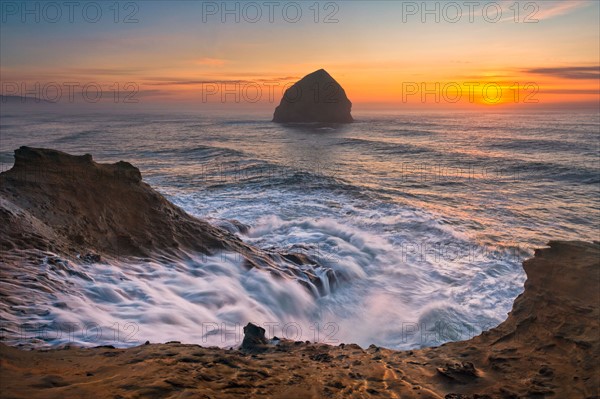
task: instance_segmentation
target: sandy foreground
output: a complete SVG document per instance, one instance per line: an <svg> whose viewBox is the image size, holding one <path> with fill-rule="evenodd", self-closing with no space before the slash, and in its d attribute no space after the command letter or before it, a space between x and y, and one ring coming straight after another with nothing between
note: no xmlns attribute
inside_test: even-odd
<svg viewBox="0 0 600 399"><path fill-rule="evenodd" d="M268 347L265 352L256 353L180 344L152 344L126 349L99 348L25 351L0 344L1 362L0 384L3 398L136 398L140 397L165 398L447 398L600 398L598 350L600 243L551 242L549 248L538 250L535 257L524 262L527 279L525 292L517 298L507 320L498 327L470 340L445 344L439 347L400 352L372 346L366 349L351 344L332 346L311 343L285 342Z"/></svg>
<svg viewBox="0 0 600 399"><path fill-rule="evenodd" d="M151 344L125 349L107 347L24 350L0 344L0 398L11 398L311 398L600 398L599 361L600 243L552 241L523 264L527 277L524 293L517 298L505 323L472 339L419 350L395 351L377 347L361 348L348 342L334 347L316 343L286 341L248 349L220 349L175 343ZM15 151L15 167L0 174L0 276L0 306L8 314L18 308L38 309L37 290L63 290L61 283L34 272L47 253L55 254L55 266L68 267L58 257L74 263L131 256L176 258L191 250L208 254L224 249L240 253L248 269L260 268L279 277L293 279L318 296L323 292L315 271L322 266L305 256L275 250L269 251L247 245L235 233L235 222L232 230L220 228L186 214L142 181L140 170L125 162L98 164L89 155L75 156L52 150L23 147ZM337 276L327 273L330 285L335 286ZM2 327L10 333L14 327L8 324Z"/></svg>

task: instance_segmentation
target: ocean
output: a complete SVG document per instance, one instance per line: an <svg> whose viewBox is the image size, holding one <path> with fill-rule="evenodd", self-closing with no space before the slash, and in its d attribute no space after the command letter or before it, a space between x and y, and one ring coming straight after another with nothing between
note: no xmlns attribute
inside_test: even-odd
<svg viewBox="0 0 600 399"><path fill-rule="evenodd" d="M1 321L23 325L19 334L9 333L6 341L37 346L66 344L131 346L145 342L171 341L228 347L240 342L243 325L250 321L266 326L268 334L291 339L338 343L374 344L396 349L416 348L469 338L502 323L527 279L520 263L551 239L600 241L600 118L598 112L451 112L355 113L356 122L348 125L282 125L271 123L269 114L166 112L160 113L92 113L64 114L3 112L0 119L0 164L2 171L12 167L14 149L23 146L46 147L76 154L91 153L97 162L127 161L139 168L145 181L187 212L221 226L234 219L251 227L241 239L258 247L300 251L336 270L339 282L317 298L295 282L278 280L263 272L243 269L241 260L230 254L203 256L191 254L192 262L129 259L81 266L89 279L65 274L56 277L70 280L68 291L35 293L35 302L27 303L25 290L20 311L2 308ZM78 326L69 334L57 327L66 323Z"/></svg>

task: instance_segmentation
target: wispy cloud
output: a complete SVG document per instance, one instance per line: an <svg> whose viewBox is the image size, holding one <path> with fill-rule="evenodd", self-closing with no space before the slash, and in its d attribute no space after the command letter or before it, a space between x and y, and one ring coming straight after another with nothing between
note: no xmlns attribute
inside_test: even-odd
<svg viewBox="0 0 600 399"><path fill-rule="evenodd" d="M540 20L549 19L558 16L566 14L574 10L588 5L593 2L586 0L563 0L561 1L552 1L542 2L540 9L532 18Z"/></svg>
<svg viewBox="0 0 600 399"><path fill-rule="evenodd" d="M281 84L295 81L300 79L298 77L290 76L285 77L259 78L254 80L244 79L208 79L194 80L174 78L164 77L149 77L145 78L145 85L156 86L191 86L207 84L218 84L222 85L231 84L241 84L274 83L281 83Z"/></svg>
<svg viewBox="0 0 600 399"><path fill-rule="evenodd" d="M523 72L534 74L538 74L551 76L566 79L589 80L595 80L600 79L600 66L572 66L570 67L552 67L534 68L526 70Z"/></svg>
<svg viewBox="0 0 600 399"><path fill-rule="evenodd" d="M144 70L140 68L72 68L65 71L70 74L99 75L107 75L111 76L118 75L134 75L139 73Z"/></svg>
<svg viewBox="0 0 600 399"><path fill-rule="evenodd" d="M520 21L527 17L527 21L532 22L550 19L558 16L567 14L575 10L592 4L594 1L586 0L547 0L543 1L529 2L523 3L503 2L499 3L502 9L503 15L511 15L502 19L501 22L514 22L516 17L514 14L514 4L518 4L520 8L519 15L518 14Z"/></svg>
<svg viewBox="0 0 600 399"><path fill-rule="evenodd" d="M600 89L540 89L540 94L557 94L566 95L564 94L571 95L600 95Z"/></svg>
<svg viewBox="0 0 600 399"><path fill-rule="evenodd" d="M183 86L194 86L208 84L245 84L250 83L250 81L244 80L164 80L166 81L152 82L145 83L145 85L156 86L176 86L174 85Z"/></svg>
<svg viewBox="0 0 600 399"><path fill-rule="evenodd" d="M194 62L198 65L215 67L218 66L222 66L226 64L228 60L216 58L202 58L197 60Z"/></svg>

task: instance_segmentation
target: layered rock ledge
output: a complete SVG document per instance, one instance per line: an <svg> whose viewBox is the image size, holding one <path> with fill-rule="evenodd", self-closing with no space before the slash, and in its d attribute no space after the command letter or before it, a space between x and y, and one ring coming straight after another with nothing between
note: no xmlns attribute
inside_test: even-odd
<svg viewBox="0 0 600 399"><path fill-rule="evenodd" d="M54 255L75 261L97 262L103 259L151 258L155 260L185 258L191 253L211 255L231 252L237 254L247 268L263 269L278 277L296 280L317 296L327 294L325 288L337 284L334 271L318 263L301 251L293 252L260 249L246 244L237 234L192 216L170 202L142 180L141 171L129 163L122 161L112 164L96 163L90 154L78 156L50 149L22 147L15 151L15 162L13 168L0 174L0 250L0 260L4 267L3 279L9 279L12 270L21 268L25 257L29 263L39 263ZM229 223L230 230L241 224ZM324 285L323 277L330 280Z"/></svg>
<svg viewBox="0 0 600 399"><path fill-rule="evenodd" d="M45 248L54 252L66 254L78 252L94 251L109 256L146 256L158 250L174 255L182 248L208 253L221 249L241 250L242 243L235 236L190 216L167 200L143 181L140 171L130 163L121 161L113 164L101 164L94 162L91 155L76 156L53 150L25 147L15 150L15 162L13 168L0 174L0 221L9 228L3 230L0 236L0 245L5 251L14 248Z"/></svg>

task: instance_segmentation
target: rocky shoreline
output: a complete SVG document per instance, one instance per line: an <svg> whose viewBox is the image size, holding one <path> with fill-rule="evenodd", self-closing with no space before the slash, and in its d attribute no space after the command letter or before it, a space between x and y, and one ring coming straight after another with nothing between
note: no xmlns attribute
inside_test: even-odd
<svg viewBox="0 0 600 399"><path fill-rule="evenodd" d="M4 227L0 233L0 259L9 269L19 267L25 250L30 262L37 263L44 262L47 257L57 255L63 260L84 261L137 258L142 259L164 260L185 258L191 253L207 254L232 253L244 260L245 267L267 270L274 276L296 280L316 296L323 294L324 286L334 286L337 278L334 271L318 263L302 251L264 250L246 244L236 235L246 227L236 221L227 222L228 229L213 225L190 215L171 203L142 180L141 171L126 161L109 164L96 163L89 154L77 156L54 150L26 147L15 150L15 163L12 169L0 174L0 222Z"/></svg>
<svg viewBox="0 0 600 399"><path fill-rule="evenodd" d="M254 326L247 326L247 343L236 350L176 343L148 344L126 349L107 347L88 348L66 347L59 349L27 351L1 344L0 383L2 398L96 397L117 398L142 397L189 398L369 398L599 398L599 325L600 243L553 241L522 264L527 275L525 290L516 300L506 322L472 339L419 350L395 351L374 346L365 349L350 343L335 345L264 338ZM33 264L52 254L79 262L115 257L185 257L188 250L210 254L224 249L242 255L248 268L257 267L283 277L297 280L319 296L317 270L322 267L304 255L257 249L246 244L235 234L187 215L142 181L140 171L125 161L110 165L95 163L90 155L74 156L52 150L23 147L15 152L15 167L0 175L0 221L4 226L0 234L3 298L11 298L10 275L26 262ZM320 273L335 282L335 273Z"/></svg>
<svg viewBox="0 0 600 399"><path fill-rule="evenodd" d="M1 344L2 371L0 381L5 398L91 397L106 398L146 397L183 398L234 398L238 397L303 398L444 398L448 399L483 398L598 398L598 296L600 244L592 243L555 241L523 264L528 277L525 292L517 298L508 319L497 327L467 341L449 343L438 347L407 351L396 351L373 346L365 349L353 344L327 345L316 343L282 341L264 345L256 352L253 345L239 350L230 350L177 343L149 344L127 349L116 349L109 347L24 351Z"/></svg>

